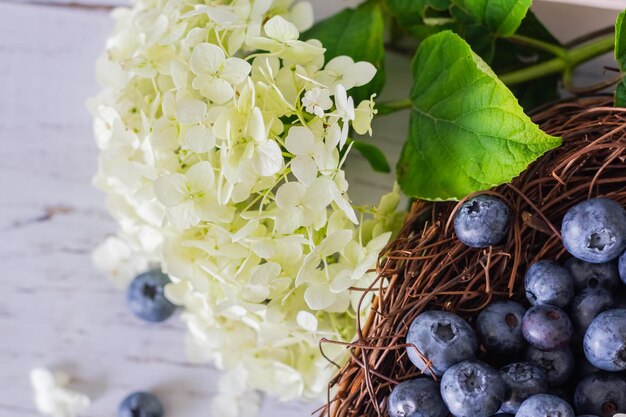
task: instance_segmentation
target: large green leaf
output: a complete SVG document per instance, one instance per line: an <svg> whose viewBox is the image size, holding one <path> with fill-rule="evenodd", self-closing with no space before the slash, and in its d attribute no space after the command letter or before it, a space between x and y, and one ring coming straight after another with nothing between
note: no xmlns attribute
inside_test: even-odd
<svg viewBox="0 0 626 417"><path fill-rule="evenodd" d="M474 53L466 42L453 32L447 31L429 37L419 47L413 62L414 83L411 92L412 108L409 135L397 166L398 180L402 188L407 195L430 200L451 200L461 198L472 192L487 189L509 181L545 152L559 145L561 139L544 133L526 116L512 93L497 77L483 60Z"/></svg>
<svg viewBox="0 0 626 417"><path fill-rule="evenodd" d="M365 86L358 87L350 90L350 94L357 103L361 100L369 98L371 94L380 92L385 82L384 67L384 21L381 7L378 3L367 2L354 9L346 9L339 13L317 23L310 29L302 34L302 39L319 39L326 49L325 56L326 61L340 55L346 55L357 61L370 61L377 69L377 73L373 80Z"/></svg>
<svg viewBox="0 0 626 417"><path fill-rule="evenodd" d="M493 33L499 36L509 36L515 33L532 4L532 0L452 0L453 5L480 25L487 28Z"/></svg>
<svg viewBox="0 0 626 417"><path fill-rule="evenodd" d="M626 11L619 14L615 24L615 58L619 65L620 71L624 74L626 74L626 18L625 20ZM623 79L618 85L615 94L615 105L619 107L626 107L626 80Z"/></svg>

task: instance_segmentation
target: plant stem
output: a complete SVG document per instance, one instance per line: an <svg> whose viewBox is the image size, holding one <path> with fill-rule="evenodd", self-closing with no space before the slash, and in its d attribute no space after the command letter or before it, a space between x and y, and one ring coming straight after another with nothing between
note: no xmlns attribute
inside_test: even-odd
<svg viewBox="0 0 626 417"><path fill-rule="evenodd" d="M567 54L567 50L560 46L551 43L545 42L532 38L521 35L513 35L503 39L522 45L527 46L550 53L558 57L565 57Z"/></svg>
<svg viewBox="0 0 626 417"><path fill-rule="evenodd" d="M513 85L517 84L552 74L571 70L582 63L594 58L602 54L610 51L614 45L614 35L612 34L600 38L593 42L565 51L564 55L523 69L499 76L500 80L507 85Z"/></svg>
<svg viewBox="0 0 626 417"><path fill-rule="evenodd" d="M405 99L399 100L394 101L382 102L376 105L377 113L376 115L379 116L387 115L401 110L410 108L412 103L409 97Z"/></svg>

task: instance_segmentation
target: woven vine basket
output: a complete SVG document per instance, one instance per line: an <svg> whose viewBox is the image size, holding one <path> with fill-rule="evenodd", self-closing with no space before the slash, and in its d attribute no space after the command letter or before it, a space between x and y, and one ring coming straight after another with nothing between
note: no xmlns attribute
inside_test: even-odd
<svg viewBox="0 0 626 417"><path fill-rule="evenodd" d="M358 339L348 345L351 355L349 363L341 368L328 387L333 394L321 414L333 417L352 417L387 416L386 399L395 385L402 381L420 376L420 372L409 360L406 354L405 336L413 319L424 310L433 309L454 311L472 323L478 311L496 299L523 299L523 276L528 265L543 258L563 261L568 258L561 241L560 232L561 219L569 207L591 197L606 196L626 206L626 109L613 107L611 98L597 96L558 103L535 113L533 119L546 133L564 137L562 146L544 155L513 181L486 192L502 198L511 208L511 223L508 238L503 245L484 249L473 249L462 244L454 236L450 220L461 203L415 202L398 237L382 251L378 263L378 278L367 291L374 291L376 295L368 320L358 323Z"/></svg>

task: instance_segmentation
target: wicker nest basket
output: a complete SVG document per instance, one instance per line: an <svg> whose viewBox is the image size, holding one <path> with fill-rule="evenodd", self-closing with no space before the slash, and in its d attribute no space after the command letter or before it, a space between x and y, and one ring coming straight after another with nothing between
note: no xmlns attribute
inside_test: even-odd
<svg viewBox="0 0 626 417"><path fill-rule="evenodd" d="M398 237L381 252L378 264L378 278L367 291L374 291L376 295L370 314L365 322L358 322L358 338L348 345L351 356L349 363L340 369L328 388L335 395L322 410L322 414L332 417L367 416L386 416L386 398L398 382L420 376L419 370L411 364L406 354L405 336L412 321L420 312L430 309L454 311L472 323L478 311L496 299L523 299L523 277L528 264L544 258L562 261L568 257L561 242L560 225L566 210L577 202L596 196L606 196L626 206L626 109L613 107L610 97L589 97L555 104L534 114L533 119L545 132L564 137L562 146L544 155L513 181L486 192L499 196L510 206L512 218L508 238L503 245L484 249L470 249L454 237L450 220L461 203L415 202Z"/></svg>

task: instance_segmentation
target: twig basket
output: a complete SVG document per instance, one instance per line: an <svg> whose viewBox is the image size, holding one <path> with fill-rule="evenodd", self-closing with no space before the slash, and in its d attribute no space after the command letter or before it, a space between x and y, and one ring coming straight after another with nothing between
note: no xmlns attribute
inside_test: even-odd
<svg viewBox="0 0 626 417"><path fill-rule="evenodd" d="M367 292L376 291L373 306L365 323L358 322L358 336L355 342L349 344L351 359L330 383L329 390L335 393L321 413L333 417L353 417L386 416L386 398L397 383L419 376L421 372L407 359L405 336L412 321L422 311L430 309L454 311L472 323L478 311L495 299L523 299L523 276L528 265L540 259L553 259L562 261L568 257L561 242L560 231L561 220L567 209L576 203L591 197L606 196L626 206L626 109L612 107L612 99L605 97L590 97L557 104L536 113L533 118L545 132L564 137L562 146L544 155L513 181L487 192L498 196L508 204L511 212L511 224L507 241L500 246L483 249L468 248L454 237L450 221L460 203L445 203L415 202L398 237L381 252L377 268L379 276Z"/></svg>

